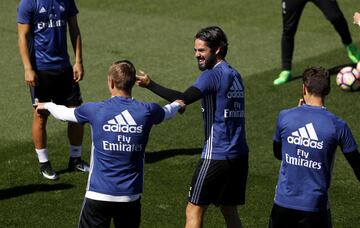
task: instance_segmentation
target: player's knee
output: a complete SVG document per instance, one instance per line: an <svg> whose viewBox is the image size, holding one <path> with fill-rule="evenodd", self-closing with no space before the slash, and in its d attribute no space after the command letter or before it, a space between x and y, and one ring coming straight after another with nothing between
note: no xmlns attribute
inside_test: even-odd
<svg viewBox="0 0 360 228"><path fill-rule="evenodd" d="M206 207L199 206L191 203L188 203L187 207L186 208L186 218L189 219L201 219L206 209Z"/></svg>
<svg viewBox="0 0 360 228"><path fill-rule="evenodd" d="M49 112L45 111L47 112L43 111L45 112L37 113L39 112L34 112L34 122L36 122L41 125L45 125L47 121L49 114Z"/></svg>
<svg viewBox="0 0 360 228"><path fill-rule="evenodd" d="M186 219L189 220L193 219L195 216L195 211L193 206L189 203L186 208Z"/></svg>
<svg viewBox="0 0 360 228"><path fill-rule="evenodd" d="M294 39L295 33L296 33L296 29L288 28L284 28L282 35L282 38L285 39Z"/></svg>
<svg viewBox="0 0 360 228"><path fill-rule="evenodd" d="M287 25L283 25L283 29L282 34L283 38L284 36L287 37L294 37L297 30L298 25L296 24L285 24Z"/></svg>
<svg viewBox="0 0 360 228"><path fill-rule="evenodd" d="M237 206L220 206L220 209L223 215L226 216L224 215L231 216L238 216Z"/></svg>
<svg viewBox="0 0 360 228"><path fill-rule="evenodd" d="M202 227L203 221L203 217L204 211L199 207L190 203L189 202L186 208L186 223L185 228L198 228Z"/></svg>

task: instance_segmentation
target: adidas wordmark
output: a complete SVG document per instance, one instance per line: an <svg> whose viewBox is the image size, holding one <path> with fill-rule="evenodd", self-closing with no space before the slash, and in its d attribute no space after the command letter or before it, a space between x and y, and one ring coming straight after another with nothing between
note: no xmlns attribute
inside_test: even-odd
<svg viewBox="0 0 360 228"><path fill-rule="evenodd" d="M306 126L300 128L296 131L292 132L292 135L287 137L287 139L288 143L292 144L301 145L307 147L319 149L323 149L323 141L318 142L318 138L315 130L312 123L311 123L304 125Z"/></svg>
<svg viewBox="0 0 360 228"><path fill-rule="evenodd" d="M109 132L114 132L133 133L142 133L142 125L137 125L137 124L127 109L116 116L112 119L108 121L108 124L103 125L103 130Z"/></svg>

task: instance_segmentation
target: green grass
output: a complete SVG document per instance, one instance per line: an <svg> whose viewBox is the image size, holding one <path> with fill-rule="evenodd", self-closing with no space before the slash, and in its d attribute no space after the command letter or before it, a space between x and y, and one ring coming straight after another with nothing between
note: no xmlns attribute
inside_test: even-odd
<svg viewBox="0 0 360 228"><path fill-rule="evenodd" d="M130 59L138 69L146 70L158 83L182 90L190 86L199 73L193 55L193 37L199 28L213 24L220 25L228 35L230 46L227 60L243 74L246 90L247 137L250 149L250 165L246 204L239 209L245 227L266 227L273 199L279 164L272 156L272 138L276 116L281 109L295 106L301 93L301 80L295 80L283 86L273 87L272 82L279 72L281 23L280 4L278 0L259 1L247 0L214 1L168 0L143 1L77 0L80 13L78 18L83 38L85 71L86 75L81 84L82 93L85 101L94 101L107 98L106 71L111 62L120 59ZM55 169L60 172L60 180L53 182L42 179L38 173L38 165L31 139L31 127L32 111L27 87L24 82L22 65L17 51L16 16L17 0L0 1L1 12L0 17L0 67L1 71L0 84L0 143L0 223L2 227L75 227L85 191L87 174L63 172L67 165L68 149L66 134L66 124L50 119L48 126L49 156ZM151 134L145 169L145 192L142 199L142 227L182 227L185 219L184 212L188 187L193 171L200 156L199 152L203 141L203 129L199 103L188 106L185 114L154 128ZM349 63L339 38L323 15L314 5L309 3L305 9L297 32L293 74L298 75L308 66L319 65L329 68ZM338 153L330 192L334 227L358 227L360 219L360 204L359 184L342 155ZM345 93L336 88L333 76L332 89L326 104L329 110L343 117L349 124L356 138L360 135L358 120L359 100L360 93ZM348 21L355 43L360 47L359 28L352 25L353 0L338 1ZM211 206L205 217L205 227L225 227L224 222L217 208ZM143 89L135 88L133 96L141 100L165 103L162 99ZM83 157L88 161L91 142L89 126L86 126Z"/></svg>

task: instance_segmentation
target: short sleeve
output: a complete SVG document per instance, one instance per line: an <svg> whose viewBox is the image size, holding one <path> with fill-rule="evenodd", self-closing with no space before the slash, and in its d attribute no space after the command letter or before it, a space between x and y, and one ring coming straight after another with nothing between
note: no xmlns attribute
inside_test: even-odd
<svg viewBox="0 0 360 228"><path fill-rule="evenodd" d="M150 103L149 106L149 110L151 114L152 119L154 124L158 124L162 122L164 120L165 112L161 106L155 103Z"/></svg>
<svg viewBox="0 0 360 228"><path fill-rule="evenodd" d="M350 129L346 123L342 126L342 127L338 132L339 141L339 145L343 153L347 153L355 151L357 149L357 145L355 140Z"/></svg>
<svg viewBox="0 0 360 228"><path fill-rule="evenodd" d="M70 0L69 7L68 17L72 17L77 15L78 13L79 12L77 7L74 1L75 0Z"/></svg>
<svg viewBox="0 0 360 228"><path fill-rule="evenodd" d="M75 109L75 116L79 123L86 123L91 122L93 112L94 114L94 108L92 104L93 103L86 103L80 106Z"/></svg>
<svg viewBox="0 0 360 228"><path fill-rule="evenodd" d="M30 24L32 19L31 19L34 7L34 1L30 0L20 0L17 10L17 22L21 24Z"/></svg>
<svg viewBox="0 0 360 228"><path fill-rule="evenodd" d="M204 95L208 94L212 92L216 91L217 85L215 78L215 76L210 69L209 71L204 71L198 78L193 85L195 87L199 89L202 93Z"/></svg>

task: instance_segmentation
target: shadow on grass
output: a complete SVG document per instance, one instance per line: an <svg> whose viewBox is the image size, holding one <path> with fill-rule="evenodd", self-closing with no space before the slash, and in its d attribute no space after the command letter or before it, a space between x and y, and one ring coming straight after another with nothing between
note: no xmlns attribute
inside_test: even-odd
<svg viewBox="0 0 360 228"><path fill-rule="evenodd" d="M148 163L154 163L168 158L180 155L190 155L201 154L202 150L202 148L193 148L189 149L178 149L166 150L155 152L150 152L146 153L145 158L145 162Z"/></svg>
<svg viewBox="0 0 360 228"><path fill-rule="evenodd" d="M63 169L55 172L58 174L58 175L66 173L74 172L76 171L72 171L67 168L65 168Z"/></svg>
<svg viewBox="0 0 360 228"><path fill-rule="evenodd" d="M335 66L331 68L327 69L329 71L330 75L335 75L344 67L349 66L356 67L356 64L343 64L341 65ZM302 78L302 75L297 75L299 76L294 76L291 81L296 80L298 80Z"/></svg>
<svg viewBox="0 0 360 228"><path fill-rule="evenodd" d="M70 184L62 183L58 183L60 184L32 184L21 186L19 186L7 189L0 189L0 200L2 200L16 197L37 192L45 192L62 190L69 189L74 187L74 185Z"/></svg>
<svg viewBox="0 0 360 228"><path fill-rule="evenodd" d="M348 58L343 48L335 48L323 53L306 58L298 61L293 61L293 68L292 66L293 78L289 83L294 82L301 79L301 75L303 71L307 68L314 66L322 66L329 70L330 74L335 76L342 67L349 66L356 67L356 64L349 62ZM253 74L248 75L251 76L267 75L265 80L269 82L273 88L273 81L278 75L282 68L272 68ZM356 45L359 46L360 44L357 40ZM280 54L279 59L280 61Z"/></svg>

